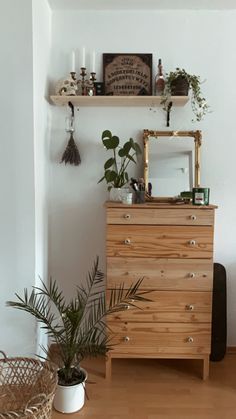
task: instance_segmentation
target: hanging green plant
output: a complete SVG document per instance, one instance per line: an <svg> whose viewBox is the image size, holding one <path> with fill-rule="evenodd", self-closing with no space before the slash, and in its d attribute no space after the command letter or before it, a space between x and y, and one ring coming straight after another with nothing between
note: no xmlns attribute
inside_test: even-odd
<svg viewBox="0 0 236 419"><path fill-rule="evenodd" d="M161 102L164 106L164 110L168 111L168 106L170 102L170 96L187 95L190 88L191 94L191 102L192 110L196 118L191 121L201 121L204 116L211 110L205 98L202 94L201 89L201 81L200 76L192 75L186 72L184 69L176 68L176 70L169 73L167 73L165 80L165 88L162 97Z"/></svg>
<svg viewBox="0 0 236 419"><path fill-rule="evenodd" d="M131 138L122 146L120 146L120 140L118 136L112 134L110 130L105 130L102 134L102 140L103 144L106 149L111 151L112 155L104 164L104 175L98 182L106 181L108 185L108 191L110 191L112 187L116 188L120 188L124 186L129 180L129 176L127 170L127 168L132 161L135 165L137 161L136 159L137 155L141 154L141 149L138 143Z"/></svg>

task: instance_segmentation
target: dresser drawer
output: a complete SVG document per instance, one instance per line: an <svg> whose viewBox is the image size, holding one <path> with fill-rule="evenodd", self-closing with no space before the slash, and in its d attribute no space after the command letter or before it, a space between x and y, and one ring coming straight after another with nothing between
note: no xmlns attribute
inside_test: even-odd
<svg viewBox="0 0 236 419"><path fill-rule="evenodd" d="M175 290L212 291L213 275L213 261L206 259L170 259L148 258L144 260L142 258L116 257L107 257L107 288L113 288L122 282L126 288L130 287L132 283L136 282L139 278L144 278L142 285L143 290L144 289Z"/></svg>
<svg viewBox="0 0 236 419"><path fill-rule="evenodd" d="M153 291L145 295L145 296L152 301L134 302L130 304L124 304L125 311L116 313L108 318L108 322L117 320L143 322L179 322L183 321L186 322L197 321L211 323L212 292L188 292L180 291L176 292L172 291ZM109 298L109 296L111 291L106 291ZM203 315L198 316L199 312Z"/></svg>
<svg viewBox="0 0 236 419"><path fill-rule="evenodd" d="M107 225L107 256L130 257L157 257L180 258L212 258L213 244L213 227L209 226L137 226L131 225L127 226L117 225Z"/></svg>
<svg viewBox="0 0 236 419"><path fill-rule="evenodd" d="M107 208L107 224L140 224L163 225L214 225L214 211L210 209L200 208L193 207L192 209L168 209L144 208L146 209L138 208Z"/></svg>
<svg viewBox="0 0 236 419"><path fill-rule="evenodd" d="M170 353L172 347L186 348L203 347L209 350L211 342L211 326L210 324L166 323L154 324L156 323L127 323L109 322L109 325L112 331L115 335L112 341L115 345L118 344L118 346L113 348L119 351L120 348L125 347L149 347L157 345L160 347L168 347Z"/></svg>

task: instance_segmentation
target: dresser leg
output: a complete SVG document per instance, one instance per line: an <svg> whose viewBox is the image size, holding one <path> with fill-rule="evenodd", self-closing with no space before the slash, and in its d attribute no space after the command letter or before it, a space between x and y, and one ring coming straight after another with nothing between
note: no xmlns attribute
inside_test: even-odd
<svg viewBox="0 0 236 419"><path fill-rule="evenodd" d="M203 362L203 372L202 376L203 380L206 380L209 376L209 355L208 355L204 357Z"/></svg>
<svg viewBox="0 0 236 419"><path fill-rule="evenodd" d="M112 367L111 363L112 359L111 361L111 356L108 354L106 358L106 362L105 369L106 367L105 376L106 379L110 379L111 377L111 367Z"/></svg>

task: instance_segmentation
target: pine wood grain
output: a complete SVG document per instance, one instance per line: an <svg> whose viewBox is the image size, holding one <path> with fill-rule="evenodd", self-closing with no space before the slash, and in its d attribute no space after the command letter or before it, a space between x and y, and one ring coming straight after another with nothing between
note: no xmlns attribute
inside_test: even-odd
<svg viewBox="0 0 236 419"><path fill-rule="evenodd" d="M109 321L125 321L148 322L195 322L211 323L212 296L212 292L185 292L163 291L152 291L145 296L152 301L138 302L123 305L127 310L116 313L109 317ZM110 291L107 291L108 299L110 295Z"/></svg>
<svg viewBox="0 0 236 419"><path fill-rule="evenodd" d="M157 345L160 347L165 347L170 349L172 347L179 347L183 348L188 347L198 347L202 346L210 348L210 340L211 324L175 323L161 323L123 322L114 322L108 321L108 324L112 331L115 335L113 340L114 344L119 344L119 348L117 347L118 352L123 347L130 347L137 346L141 347ZM188 341L190 337L192 341Z"/></svg>
<svg viewBox="0 0 236 419"><path fill-rule="evenodd" d="M213 228L209 226L136 226L107 225L107 256L125 257L153 257L184 258L206 258L211 259L213 251ZM195 245L191 245L190 241L194 241ZM130 244L125 244L126 240Z"/></svg>
<svg viewBox="0 0 236 419"><path fill-rule="evenodd" d="M121 283L127 288L138 279L143 277L142 289L151 290L152 302L141 303L142 310L129 308L125 311L114 314L108 321L108 325L115 333L115 345L107 358L106 367L107 376L111 377L112 367L112 359L121 357L168 358L202 358L202 378L207 379L209 372L209 360L211 333L211 311L213 268L213 260L214 206L197 208L190 205L181 208L177 205L132 205L131 207L113 203L107 206L107 290Z"/></svg>
<svg viewBox="0 0 236 419"><path fill-rule="evenodd" d="M145 263L142 258L124 257L107 257L107 287L111 288L123 282L127 288L128 287L140 278L144 278L142 285L142 289L176 290L209 291L212 291L213 274L213 261L205 259L185 259L145 258Z"/></svg>
<svg viewBox="0 0 236 419"><path fill-rule="evenodd" d="M168 208L163 211L163 209L155 208L150 207L148 210L144 208L109 208L107 211L107 224L125 224L159 225L214 225L214 211L210 209L203 211L193 206L192 208L184 209L181 208L177 209L168 209Z"/></svg>

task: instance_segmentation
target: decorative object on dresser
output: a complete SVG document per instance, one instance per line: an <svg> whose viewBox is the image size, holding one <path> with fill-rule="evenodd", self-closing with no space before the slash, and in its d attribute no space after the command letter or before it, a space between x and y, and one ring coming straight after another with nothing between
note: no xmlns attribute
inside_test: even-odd
<svg viewBox="0 0 236 419"><path fill-rule="evenodd" d="M152 54L122 53L118 54L114 53L103 53L103 74L105 86L105 95L115 95L117 96L122 95L128 96L137 95L152 95Z"/></svg>
<svg viewBox="0 0 236 419"><path fill-rule="evenodd" d="M194 187L192 191L193 197L192 201L194 205L208 205L209 203L210 190L209 188L197 187L198 188Z"/></svg>
<svg viewBox="0 0 236 419"><path fill-rule="evenodd" d="M118 136L112 134L110 130L105 130L102 134L102 140L104 147L112 152L113 156L106 161L104 165L104 176L97 182L99 183L105 180L108 185L108 191L117 190L117 199L115 199L115 194L113 194L114 200L122 201L122 193L121 188L126 185L129 180L129 176L127 170L127 168L130 162L136 163L135 159L137 155L141 154L141 150L137 142L136 142L131 138L120 147L120 140Z"/></svg>
<svg viewBox="0 0 236 419"><path fill-rule="evenodd" d="M216 207L211 205L200 207L189 205L180 206L175 204L150 203L128 206L117 203L108 202L106 206L107 226L106 246L107 258L107 291L108 295L117 283L124 283L128 288L133 281L140 277L144 277L143 290L152 290L150 295L151 302L140 303L139 310L128 304L125 312L115 314L108 319L108 325L111 330L116 333L117 343L107 356L106 369L107 376L111 376L111 363L114 358L175 358L198 359L203 361L202 379L208 378L209 368L209 357L211 346L211 318L212 296L214 212Z"/></svg>
<svg viewBox="0 0 236 419"><path fill-rule="evenodd" d="M161 102L164 106L164 108L167 112L167 122L169 118L168 112L169 114L172 107L169 107L170 101L171 96L188 96L189 88L191 91L191 100L192 110L196 118L191 121L201 121L206 114L208 113L210 108L206 100L203 96L201 90L201 81L200 76L193 75L186 72L184 69L176 68L177 69L166 74L165 81L165 86L164 91L162 95L162 102Z"/></svg>
<svg viewBox="0 0 236 419"><path fill-rule="evenodd" d="M147 192L150 188L150 183L152 187L152 196L149 200L160 200L164 198L172 198L180 195L182 191L191 191L193 187L200 187L200 149L202 142L202 135L201 131L157 131L144 129L143 133L144 151L144 178Z"/></svg>
<svg viewBox="0 0 236 419"><path fill-rule="evenodd" d="M85 383L88 374L80 365L85 356L97 356L108 352L110 345L110 338L107 337L105 319L109 315L113 316L117 312L124 311L129 304L133 306L136 302L147 300L144 296L149 290L139 290L144 279L139 279L126 289L120 283L118 288L111 291L109 303L107 307L104 286L104 277L98 267L98 257L84 282L78 285L74 296L71 300L67 301L55 281L50 280L48 285L42 282L41 287L34 287L30 295L26 289L22 297L16 294L17 301L8 301L7 305L27 312L36 318L46 332L49 339L49 348L41 347L45 352L47 358L58 365L58 385L54 401L54 408L63 413L71 413L81 409L84 405Z"/></svg>

